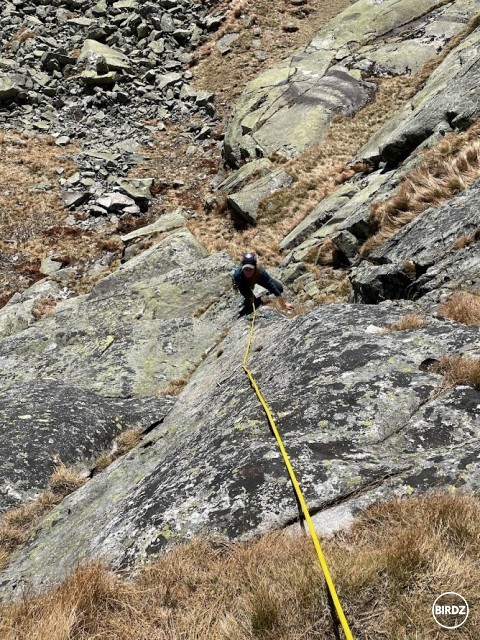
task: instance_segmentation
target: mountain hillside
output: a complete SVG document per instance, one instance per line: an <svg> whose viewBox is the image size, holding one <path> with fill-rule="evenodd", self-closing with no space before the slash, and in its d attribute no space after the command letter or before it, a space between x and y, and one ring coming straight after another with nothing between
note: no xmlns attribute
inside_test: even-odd
<svg viewBox="0 0 480 640"><path fill-rule="evenodd" d="M319 534L341 536L379 504L448 494L477 496L480 485L480 141L480 1L462 0L434 3L424 0L359 0L352 4L302 0L275 3L118 0L35 2L23 0L2 7L0 75L0 143L4 152L0 174L0 434L0 508L3 513L0 590L7 603L27 589L42 592L59 584L81 564L104 559L113 570L133 571L192 538L243 543L283 529L290 531L299 517L295 497L264 414L241 367L252 319L239 313L241 296L232 286L232 273L244 251L255 251L268 271L283 283L293 311L256 286L266 303L259 308L249 363L276 418ZM25 508L33 513L23 532L6 527ZM59 471L78 478L50 499ZM414 626L396 628L395 638L414 638Z"/></svg>

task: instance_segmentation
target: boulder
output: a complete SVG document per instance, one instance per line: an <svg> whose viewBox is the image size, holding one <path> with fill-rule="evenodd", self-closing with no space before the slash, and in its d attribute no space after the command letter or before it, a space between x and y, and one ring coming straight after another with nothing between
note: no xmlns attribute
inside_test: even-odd
<svg viewBox="0 0 480 640"><path fill-rule="evenodd" d="M385 326L402 318L404 307L391 304L378 306L352 305L324 305L290 321L269 310L260 312L250 365L273 412L310 509L321 524L321 512L340 503L349 514L373 502L395 496L420 494L431 489L477 490L480 482L478 463L478 392L468 386L444 387L442 376L424 369L423 362L449 353L480 349L480 329L432 319L417 331L382 332ZM249 323L240 321L192 378L171 411L140 445L62 502L43 521L26 548L16 553L1 578L3 596L14 593L16 585L26 584L37 589L59 581L80 562L102 557L115 568L144 563L145 557L165 550L192 536L220 535L230 539L244 539L289 524L297 515L297 507L288 476L262 410L241 367L249 331Z"/></svg>
<svg viewBox="0 0 480 640"><path fill-rule="evenodd" d="M62 193L62 198L64 205L68 208L75 208L83 204L88 201L90 197L90 193L85 191L66 191Z"/></svg>
<svg viewBox="0 0 480 640"><path fill-rule="evenodd" d="M395 300L407 298L411 298L413 294L412 287L414 280L414 276L408 269L406 270L403 263L399 263L380 265L375 265L365 260L357 268L353 268L349 276L352 286L352 301L367 304L376 304L385 300Z"/></svg>
<svg viewBox="0 0 480 640"><path fill-rule="evenodd" d="M178 212L168 213L161 216L153 223L135 230L121 237L121 240L126 243L138 238L157 234L158 233L164 233L185 226L186 222L186 218L181 213L177 211Z"/></svg>
<svg viewBox="0 0 480 640"><path fill-rule="evenodd" d="M112 193L108 193L101 197L97 199L96 204L101 207L109 211L113 211L115 212L122 211L127 208L135 205L135 200L123 194L114 192Z"/></svg>
<svg viewBox="0 0 480 640"><path fill-rule="evenodd" d="M4 76L0 78L0 101L5 101L13 99L20 93L21 89L16 80L12 77Z"/></svg>
<svg viewBox="0 0 480 640"><path fill-rule="evenodd" d="M88 86L112 87L116 84L117 80L117 73L113 71L102 74L98 74L95 70L88 69L81 72L80 77L83 82Z"/></svg>
<svg viewBox="0 0 480 640"><path fill-rule="evenodd" d="M262 177L272 171L274 165L268 158L262 158L247 163L224 180L218 185L217 189L226 193L232 193L245 187L246 183L254 176Z"/></svg>
<svg viewBox="0 0 480 640"><path fill-rule="evenodd" d="M120 179L116 182L122 192L134 200L139 203L149 202L153 197L151 191L154 182L154 178L130 178L128 179Z"/></svg>
<svg viewBox="0 0 480 640"><path fill-rule="evenodd" d="M126 55L119 51L94 40L87 39L84 43L78 59L78 63L88 63L98 57L103 57L105 60L110 70L129 73L133 70L129 59Z"/></svg>
<svg viewBox="0 0 480 640"><path fill-rule="evenodd" d="M255 223L258 215L258 206L261 199L273 193L289 186L293 183L293 177L282 169L279 168L263 177L250 184L240 191L229 195L227 199L229 205L237 213L251 223Z"/></svg>

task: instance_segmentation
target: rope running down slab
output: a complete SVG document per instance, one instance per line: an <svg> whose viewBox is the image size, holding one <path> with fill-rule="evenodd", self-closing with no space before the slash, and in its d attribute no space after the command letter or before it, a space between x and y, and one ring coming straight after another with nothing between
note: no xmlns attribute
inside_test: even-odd
<svg viewBox="0 0 480 640"><path fill-rule="evenodd" d="M336 613L342 627L346 640L354 640L353 636L345 616L334 585L328 566L319 541L304 497L293 468L269 407L262 395L253 375L247 366L247 362L253 338L256 315L256 310L254 305L253 315L248 342L243 361L242 367L247 375L260 403L265 411L270 427L274 435L280 450L298 501L312 539L326 582L330 596L335 608Z"/></svg>

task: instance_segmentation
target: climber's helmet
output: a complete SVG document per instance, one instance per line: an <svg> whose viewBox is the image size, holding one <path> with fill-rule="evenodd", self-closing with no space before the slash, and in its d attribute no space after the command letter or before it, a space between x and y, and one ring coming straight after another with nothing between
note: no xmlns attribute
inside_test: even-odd
<svg viewBox="0 0 480 640"><path fill-rule="evenodd" d="M242 260L242 267L243 271L247 273L251 273L255 270L257 263L257 259L255 253L248 252L243 255Z"/></svg>

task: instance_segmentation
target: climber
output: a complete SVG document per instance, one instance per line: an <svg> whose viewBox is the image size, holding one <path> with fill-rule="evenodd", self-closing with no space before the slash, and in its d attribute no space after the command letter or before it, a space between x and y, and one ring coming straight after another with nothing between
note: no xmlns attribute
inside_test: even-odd
<svg viewBox="0 0 480 640"><path fill-rule="evenodd" d="M233 276L234 283L244 298L244 306L239 315L244 315L253 311L253 306L257 307L263 303L260 297L254 296L253 291L255 284L262 286L277 297L284 301L286 309L293 309L294 305L284 299L282 295L283 291L283 285L278 281L272 278L263 267L257 264L257 259L254 253L248 252L243 255L241 265L234 271Z"/></svg>

